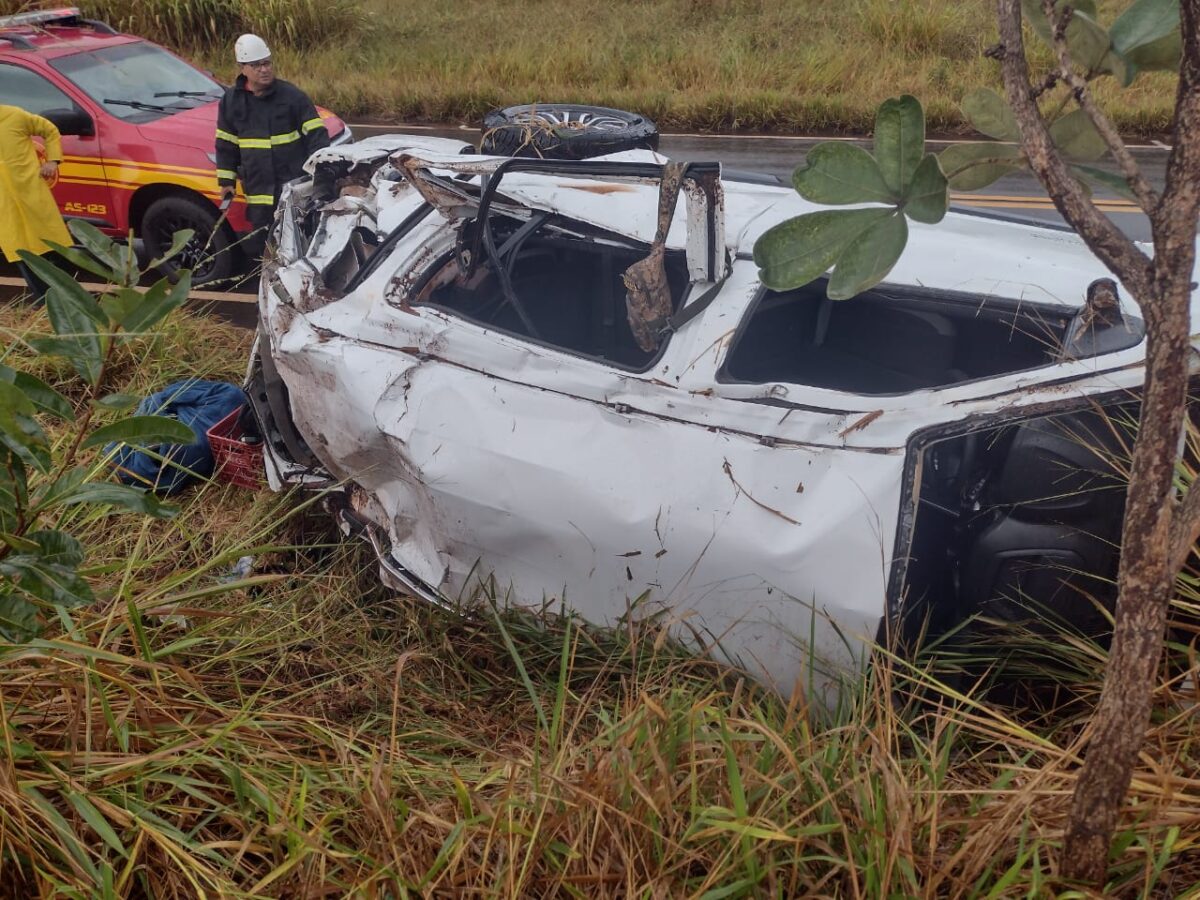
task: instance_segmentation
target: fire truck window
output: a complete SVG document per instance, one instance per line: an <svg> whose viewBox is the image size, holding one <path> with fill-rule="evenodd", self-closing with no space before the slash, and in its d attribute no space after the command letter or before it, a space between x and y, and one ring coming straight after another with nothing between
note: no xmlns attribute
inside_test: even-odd
<svg viewBox="0 0 1200 900"><path fill-rule="evenodd" d="M0 64L0 102L18 107L35 114L42 115L51 110L70 110L76 106L64 93L40 75L11 64Z"/></svg>

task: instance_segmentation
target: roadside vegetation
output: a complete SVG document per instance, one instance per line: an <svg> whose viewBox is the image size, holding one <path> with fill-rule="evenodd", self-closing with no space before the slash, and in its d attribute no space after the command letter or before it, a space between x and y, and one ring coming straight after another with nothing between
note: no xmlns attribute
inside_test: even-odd
<svg viewBox="0 0 1200 900"><path fill-rule="evenodd" d="M126 29L164 42L232 81L232 41L241 30L257 30L272 42L278 73L309 91L315 100L343 115L392 121L478 124L489 108L541 101L578 102L636 110L670 130L814 132L869 131L879 102L909 92L923 99L931 128L947 132L966 129L959 105L967 89L999 84L996 66L982 56L997 37L990 0L848 0L844 4L811 0L618 0L608 5L579 0L443 0L403 5L380 0L112 0L83 0L88 12ZM1173 77L1155 73L1130 90L1101 92L1119 128L1128 133L1156 134L1167 128L1174 100ZM0 0L0 13L30 6L27 0ZM1101 15L1111 18L1120 2L1100 0Z"/></svg>
<svg viewBox="0 0 1200 900"><path fill-rule="evenodd" d="M923 97L933 129L956 130L964 126L958 104L967 88L998 83L995 65L981 56L997 32L989 0L850 0L844 4L804 0L784 4L761 0L620 0L616 5L574 0L515 0L390 4L382 0L359 0L368 19L357 41L334 40L302 53L278 45L279 73L311 91L315 99L342 114L402 121L478 123L489 108L540 101L580 102L634 110L652 117L663 129L731 131L869 131L879 102L906 91ZM1166 127L1173 107L1173 79L1156 76L1131 91L1108 93L1119 126L1128 132L1156 132ZM216 72L230 73L227 49L204 55ZM1119 6L1107 0L1101 10Z"/></svg>
<svg viewBox="0 0 1200 900"><path fill-rule="evenodd" d="M1078 763L1075 741L1102 678L1103 652L1075 634L1013 636L1041 678L1052 668L1075 703L1048 714L1045 691L981 692L997 660L960 636L938 662L894 663L882 651L869 677L850 686L833 710L797 691L790 699L763 692L738 674L687 656L650 623L602 633L567 619L506 613L502 597L487 597L466 617L386 592L364 547L340 540L310 500L208 484L184 495L174 519L117 518L93 509L68 524L90 550L84 572L98 600L53 617L38 640L0 648L0 896L579 896L1043 896L1052 889L1053 861ZM1118 835L1107 896L1177 896L1200 889L1200 697L1183 629L1155 697L1155 713ZM183 374L238 380L251 336L210 320L178 313L112 367L112 390L141 395ZM0 315L9 347L48 327L41 312L10 305ZM10 350L7 362L71 393L74 375L30 353ZM1180 607L1195 608L1200 581L1188 574L1181 583ZM255 559L252 573L231 574L247 555Z"/></svg>

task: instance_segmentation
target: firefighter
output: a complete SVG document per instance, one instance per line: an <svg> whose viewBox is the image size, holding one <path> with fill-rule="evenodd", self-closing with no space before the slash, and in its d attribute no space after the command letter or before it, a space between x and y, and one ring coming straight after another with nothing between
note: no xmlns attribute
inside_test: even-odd
<svg viewBox="0 0 1200 900"><path fill-rule="evenodd" d="M46 119L11 105L0 105L0 248L9 262L16 262L35 299L43 298L48 286L18 257L18 251L25 250L38 255L45 255L51 251L48 241L69 247L72 241L49 186L57 179L58 167L62 159L61 135L55 125ZM45 161L41 161L33 139L36 135L43 139Z"/></svg>
<svg viewBox="0 0 1200 900"><path fill-rule="evenodd" d="M254 34L244 34L235 42L235 56L240 72L234 85L226 91L219 105L216 136L217 175L223 200L233 199L237 179L240 175L247 205L247 218L255 230L242 246L251 259L260 258L283 184L303 174L302 165L311 154L329 144L327 131L311 100L297 86L275 77L270 51L263 39Z"/></svg>

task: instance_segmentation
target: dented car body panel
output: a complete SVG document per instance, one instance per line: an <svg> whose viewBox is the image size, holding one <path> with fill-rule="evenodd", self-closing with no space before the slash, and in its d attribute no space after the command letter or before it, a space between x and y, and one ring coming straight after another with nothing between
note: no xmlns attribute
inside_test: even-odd
<svg viewBox="0 0 1200 900"><path fill-rule="evenodd" d="M658 614L682 637L786 690L802 677L826 682L862 661L863 645L904 611L910 559L934 553L922 530L964 543L955 571L995 571L1014 551L990 549L1005 535L1040 533L1039 558L1088 559L1089 550L1063 544L1030 509L973 485L985 467L997 485L1016 481L1007 454L1027 453L1034 433L1018 423L1132 397L1142 380L1141 326L1128 299L1108 333L1081 335L1086 287L1106 273L1073 234L952 213L938 228L913 225L909 248L887 282L867 298L829 306L821 286L781 295L763 290L749 254L756 236L779 221L814 208L784 188L723 180L716 165L681 167L678 204L660 203L660 190L673 169L658 154L640 150L574 164L462 155L463 144L395 135L319 152L308 162L312 180L293 184L281 200L274 257L265 267L260 294L259 383L257 410L268 428L268 473L272 484L337 485L345 497L345 520L373 541L389 578L434 601L456 601L483 585L514 604L571 609L601 626ZM652 255L669 309L648 323L625 297L630 272ZM958 579L922 574L921 593L958 603ZM941 509L954 525L932 525L925 507ZM970 434L985 430L997 437L979 451Z"/></svg>

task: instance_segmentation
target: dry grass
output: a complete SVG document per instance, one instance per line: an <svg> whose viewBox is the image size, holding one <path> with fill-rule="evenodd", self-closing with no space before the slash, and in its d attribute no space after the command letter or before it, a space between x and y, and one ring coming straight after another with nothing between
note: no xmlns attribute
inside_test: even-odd
<svg viewBox="0 0 1200 900"><path fill-rule="evenodd" d="M536 619L483 604L461 617L383 591L361 546L342 543L302 500L208 485L183 496L180 516L168 522L91 515L71 524L91 541L88 574L101 600L91 608L61 615L34 644L0 648L0 895L15 897L404 897L1046 896L1054 890L1054 856L1071 790L1081 720L1068 714L1040 717L990 704L965 678L879 657L873 671L832 710L763 693L735 673L689 657L650 628L603 634L562 618ZM1200 760L1194 660L1177 653L1178 666L1157 692L1156 713L1122 824L1106 894L1127 897L1181 896L1200 885ZM236 379L249 336L209 321L181 317L124 368L125 390L141 392L187 371ZM1066 634L1052 648L1081 700L1093 699L1104 653ZM8 307L0 323L10 337L38 324L40 314ZM250 554L258 561L249 581L221 581L237 559ZM1196 604L1198 581L1188 579L1182 601Z"/></svg>

